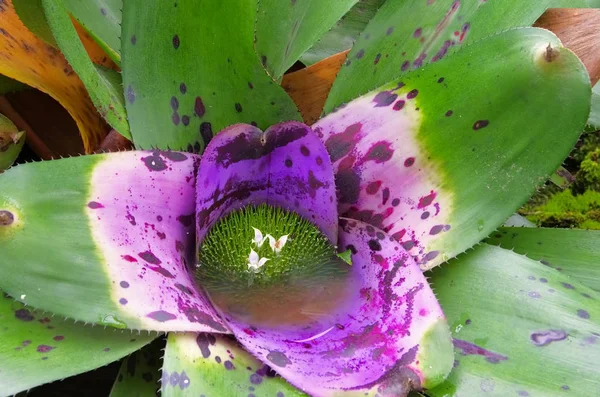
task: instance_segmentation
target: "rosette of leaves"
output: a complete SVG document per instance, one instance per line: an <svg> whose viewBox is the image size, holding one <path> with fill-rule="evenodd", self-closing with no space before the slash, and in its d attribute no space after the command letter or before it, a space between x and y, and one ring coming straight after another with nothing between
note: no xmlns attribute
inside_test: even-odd
<svg viewBox="0 0 600 397"><path fill-rule="evenodd" d="M547 30L528 28L550 2L417 1L385 2L362 31L332 87L321 119L311 126L302 123L297 108L278 83L285 71L340 19L357 1L163 2L149 7L146 1L93 1L87 8L77 2L43 0L36 10L102 116L135 144L137 150L20 165L0 176L0 289L6 293L1 305L0 380L3 396L98 367L130 354L167 332L165 357L152 358L156 345L126 359L112 395L153 395L157 378L163 396L232 395L403 396L415 389L430 396L467 395L553 396L569 392L584 396L600 390L598 370L600 319L597 285L580 278L581 272L562 273L558 268L596 264L598 254L556 250L557 238L532 229L533 238L519 240L513 228L495 230L558 168L584 128L590 112L591 82L580 60ZM81 46L69 12L123 69L121 75L95 67ZM546 244L554 248L552 262L518 254ZM592 243L598 234L584 233L577 238ZM7 0L1 12L14 12Z"/></svg>

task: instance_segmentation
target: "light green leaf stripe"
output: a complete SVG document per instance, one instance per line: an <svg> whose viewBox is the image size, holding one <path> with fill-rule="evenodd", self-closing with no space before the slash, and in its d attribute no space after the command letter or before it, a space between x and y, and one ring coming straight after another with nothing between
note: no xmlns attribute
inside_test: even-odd
<svg viewBox="0 0 600 397"><path fill-rule="evenodd" d="M123 0L64 0L64 4L68 10L89 33L98 44L117 65L120 65L121 33L121 20L122 16Z"/></svg>
<svg viewBox="0 0 600 397"><path fill-rule="evenodd" d="M294 64L304 52L308 49L342 17L359 0L330 0L326 1L318 0L258 0L258 8L255 29L255 48L265 67L274 80L279 81L288 68Z"/></svg>
<svg viewBox="0 0 600 397"><path fill-rule="evenodd" d="M123 360L122 364L110 394L109 397L152 397L159 396L159 389L160 371L165 340L164 338L159 338L152 343L133 353Z"/></svg>
<svg viewBox="0 0 600 397"><path fill-rule="evenodd" d="M549 0L529 1L514 0L492 1L470 0L439 0L433 1L413 0L387 1L369 23L348 55L347 61L340 71L325 104L324 112L328 113L338 106L391 81L411 70L419 69L431 62L436 62L467 44L513 27L529 26L542 14L547 7ZM486 61L484 57L475 57L471 62L474 68L481 68L481 63Z"/></svg>
<svg viewBox="0 0 600 397"><path fill-rule="evenodd" d="M161 392L163 397L182 397L203 395L212 396L244 397L251 395L258 397L298 397L307 396L273 373L270 369L241 348L234 340L224 336L207 334L177 334L171 333L168 337L163 366Z"/></svg>
<svg viewBox="0 0 600 397"><path fill-rule="evenodd" d="M212 136L227 126L238 123L254 124L263 130L281 121L300 120L298 110L284 90L267 75L254 50L254 23L256 16L256 1L203 1L158 2L149 8L146 0L128 0L124 3L122 47L123 77L128 115L134 142L138 148L167 148L200 152Z"/></svg>
<svg viewBox="0 0 600 397"><path fill-rule="evenodd" d="M600 231L569 229L543 228L515 228L503 227L494 232L486 241L487 243L500 246L539 261L571 277L584 285L600 292Z"/></svg>
<svg viewBox="0 0 600 397"><path fill-rule="evenodd" d="M61 50L72 67L86 87L91 98L98 111L114 129L126 138L131 139L125 108L120 75L115 72L102 69L93 64L80 40L62 0L43 0L44 9L50 26Z"/></svg>
<svg viewBox="0 0 600 397"><path fill-rule="evenodd" d="M432 397L508 396L555 397L565 395L590 397L600 395L600 368L597 361L600 355L600 295L555 270L513 252L484 244L432 272L431 281L450 324L455 342L456 360L455 368L446 383L426 393Z"/></svg>
<svg viewBox="0 0 600 397"><path fill-rule="evenodd" d="M355 41L371 19L373 18L379 8L387 0L359 0L341 20L337 22L335 26L322 37L308 50L300 57L300 61L309 66L337 53L351 48Z"/></svg>
<svg viewBox="0 0 600 397"><path fill-rule="evenodd" d="M33 387L94 369L112 362L140 348L154 339L156 335L140 335L125 331L86 326L73 323L47 313L41 313L14 301L6 295L0 297L0 396L8 396Z"/></svg>

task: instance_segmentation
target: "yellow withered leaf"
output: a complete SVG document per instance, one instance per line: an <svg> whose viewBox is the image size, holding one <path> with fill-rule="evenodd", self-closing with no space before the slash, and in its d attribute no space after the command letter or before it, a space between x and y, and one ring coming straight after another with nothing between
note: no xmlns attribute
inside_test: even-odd
<svg viewBox="0 0 600 397"><path fill-rule="evenodd" d="M101 117L96 110L82 82L74 72L62 54L56 49L39 39L24 26L18 17L13 7L11 0L1 0L0 5L0 73L47 93L58 101L71 115L78 126L86 152L90 153L97 149L106 133L105 125Z"/></svg>

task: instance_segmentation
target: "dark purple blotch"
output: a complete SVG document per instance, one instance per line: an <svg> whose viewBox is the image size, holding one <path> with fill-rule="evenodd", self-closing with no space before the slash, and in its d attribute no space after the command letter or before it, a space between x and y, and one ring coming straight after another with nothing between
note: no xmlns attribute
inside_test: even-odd
<svg viewBox="0 0 600 397"><path fill-rule="evenodd" d="M396 98L397 100L398 95L393 93L389 91L383 91L379 93L374 97L373 102L377 103L376 104L375 107L385 107L390 105L395 102Z"/></svg>
<svg viewBox="0 0 600 397"><path fill-rule="evenodd" d="M569 335L563 330L555 330L549 329L551 330L547 330L535 332L530 335L530 338L533 344L537 346L546 346L553 342L561 341L566 339Z"/></svg>
<svg viewBox="0 0 600 397"><path fill-rule="evenodd" d="M27 309L19 309L14 312L16 318L22 321L26 321L26 322L34 320L34 317L32 313Z"/></svg>
<svg viewBox="0 0 600 397"><path fill-rule="evenodd" d="M147 317L151 318L159 322L164 322L176 319L177 318L174 314L161 310L157 311L155 311L148 314Z"/></svg>
<svg viewBox="0 0 600 397"><path fill-rule="evenodd" d="M148 170L153 171L163 171L167 169L168 168L164 161L161 157L159 153L160 152L154 152L149 156L140 158L148 169Z"/></svg>
<svg viewBox="0 0 600 397"><path fill-rule="evenodd" d="M291 362L287 356L283 353L279 351L270 351L267 355L267 360L268 360L275 365L279 367L283 367L283 368L290 364L291 364Z"/></svg>
<svg viewBox="0 0 600 397"><path fill-rule="evenodd" d="M486 127L489 125L489 121L487 120L479 120L475 122L473 126L473 130L478 130Z"/></svg>

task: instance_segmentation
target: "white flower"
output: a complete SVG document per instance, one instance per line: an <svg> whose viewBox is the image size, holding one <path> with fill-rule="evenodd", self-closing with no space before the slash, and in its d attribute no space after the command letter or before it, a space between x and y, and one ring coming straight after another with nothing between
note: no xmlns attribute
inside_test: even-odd
<svg viewBox="0 0 600 397"><path fill-rule="evenodd" d="M277 241L272 235L267 235L271 249L277 254L279 254L285 245L288 239L289 235L285 235L281 236Z"/></svg>
<svg viewBox="0 0 600 397"><path fill-rule="evenodd" d="M250 241L255 244L259 249L264 243L267 239L268 235L263 237L263 235L261 231L259 229L252 227L253 231L254 229L255 236L253 240Z"/></svg>
<svg viewBox="0 0 600 397"><path fill-rule="evenodd" d="M270 259L265 257L259 259L259 255L252 248L248 259L248 264L249 270L250 270L254 272L258 272L261 267Z"/></svg>

